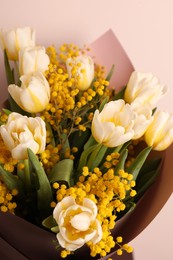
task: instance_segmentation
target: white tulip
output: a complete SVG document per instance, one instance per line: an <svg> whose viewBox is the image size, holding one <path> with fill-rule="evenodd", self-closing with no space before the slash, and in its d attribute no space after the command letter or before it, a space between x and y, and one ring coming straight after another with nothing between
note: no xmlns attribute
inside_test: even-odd
<svg viewBox="0 0 173 260"><path fill-rule="evenodd" d="M131 104L134 100L139 99L142 104L147 104L151 105L152 108L154 108L161 97L167 93L168 89L166 86L160 84L158 78L153 75L154 74L148 73L142 73L135 71L134 71L131 76L128 83L126 88L124 97L125 101Z"/></svg>
<svg viewBox="0 0 173 260"><path fill-rule="evenodd" d="M31 75L26 76L28 75L21 76L20 81L21 79L21 87L17 87L19 86L13 84L8 86L8 90L10 94L15 101L23 110L31 113L35 113L43 111L45 109L49 102L50 96L50 87L48 82L42 73L38 72Z"/></svg>
<svg viewBox="0 0 173 260"><path fill-rule="evenodd" d="M28 47L21 50L20 49L19 56L19 71L20 75L24 75L31 74L35 72L40 72L44 73L48 68L48 66L50 62L49 56L46 53L45 47L37 46L35 47Z"/></svg>
<svg viewBox="0 0 173 260"><path fill-rule="evenodd" d="M6 124L1 126L0 129L0 133L3 140L7 148L11 153L13 158L16 159L20 160L28 158L27 157L27 148L30 148L35 154L39 154L45 150L46 140L46 131L45 122L39 117L32 118L32 117L23 116L20 114L14 112L9 115L8 120Z"/></svg>
<svg viewBox="0 0 173 260"><path fill-rule="evenodd" d="M132 139L134 140L139 138L143 136L146 131L148 127L151 123L153 119L152 113L152 109L150 105L146 103L147 104L141 104L141 99L137 99L131 103L132 110L135 112L136 117L134 121L134 128L133 126L134 131L134 135Z"/></svg>
<svg viewBox="0 0 173 260"><path fill-rule="evenodd" d="M82 91L83 91L89 88L94 78L94 65L93 61L90 56L84 55L79 56L74 58L68 58L66 62L67 69L69 77L70 78L75 77L73 78L77 79L75 83L76 84L75 87Z"/></svg>
<svg viewBox="0 0 173 260"><path fill-rule="evenodd" d="M172 144L173 140L173 115L168 113L169 112L157 111L154 115L154 119L152 123L149 126L144 136L144 138L148 146L152 146L153 148L153 150L162 151L166 149Z"/></svg>
<svg viewBox="0 0 173 260"><path fill-rule="evenodd" d="M74 198L70 196L63 198L63 200L57 204L53 212L53 216L57 223L60 231L57 235L58 243L64 248L68 250L73 251L81 247L86 243L90 241L95 244L101 240L102 236L102 230L100 222L96 219L97 215L97 207L95 203L91 200L84 197L82 205L77 204Z"/></svg>
<svg viewBox="0 0 173 260"><path fill-rule="evenodd" d="M7 54L9 60L18 60L18 56L19 50L29 46L35 46L35 32L32 28L28 27L23 27L25 28L19 28L12 30L7 31L5 32L1 30L0 33L0 41L2 48L6 50Z"/></svg>
<svg viewBox="0 0 173 260"><path fill-rule="evenodd" d="M133 125L134 127L135 114L129 104L125 104L124 100L120 99L116 101L112 101L106 104L101 112L98 110L95 111L92 123L92 129L91 127L93 137L94 137L97 142L109 147L115 147L123 144L133 138L134 134Z"/></svg>

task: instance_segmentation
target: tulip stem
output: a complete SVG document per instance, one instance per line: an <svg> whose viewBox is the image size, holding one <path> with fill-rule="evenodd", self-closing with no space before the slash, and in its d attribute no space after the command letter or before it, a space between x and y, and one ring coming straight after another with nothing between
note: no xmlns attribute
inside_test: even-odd
<svg viewBox="0 0 173 260"><path fill-rule="evenodd" d="M29 166L29 162L27 158L26 160L24 160L25 169L24 167L25 180L25 185L27 190L29 190L31 185L30 171Z"/></svg>
<svg viewBox="0 0 173 260"><path fill-rule="evenodd" d="M14 63L15 73L14 77L17 79L15 80L17 85L20 86L21 85L20 80L19 68L17 62L15 61Z"/></svg>

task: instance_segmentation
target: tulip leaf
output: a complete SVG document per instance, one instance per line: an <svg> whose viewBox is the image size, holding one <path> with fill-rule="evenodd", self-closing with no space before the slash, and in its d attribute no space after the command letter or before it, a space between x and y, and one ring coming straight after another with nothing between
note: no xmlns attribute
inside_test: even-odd
<svg viewBox="0 0 173 260"><path fill-rule="evenodd" d="M90 171L92 171L95 167L99 166L99 165L104 157L105 154L107 150L107 147L100 144L100 145L97 146L96 149L93 150L88 160L87 165Z"/></svg>
<svg viewBox="0 0 173 260"><path fill-rule="evenodd" d="M91 135L87 142L86 142L84 146L84 150L85 150L94 145L97 144L97 143L93 136Z"/></svg>
<svg viewBox="0 0 173 260"><path fill-rule="evenodd" d="M128 148L128 147L131 143L131 139L130 141L128 141L122 145L121 145L117 147L119 149L115 150L120 153L121 153Z"/></svg>
<svg viewBox="0 0 173 260"><path fill-rule="evenodd" d="M139 200L145 192L155 181L160 171L160 167L158 167L158 169L154 171L147 172L144 176L140 178L140 181L137 181L136 186L137 195L135 197L135 201Z"/></svg>
<svg viewBox="0 0 173 260"><path fill-rule="evenodd" d="M109 100L109 99L108 95L102 102L99 107L99 111L100 113L103 109L106 103L107 104Z"/></svg>
<svg viewBox="0 0 173 260"><path fill-rule="evenodd" d="M133 175L133 180L136 180L141 169L150 152L152 149L152 147L145 147L147 148L143 149L135 159L131 165L127 168L127 172Z"/></svg>
<svg viewBox="0 0 173 260"><path fill-rule="evenodd" d="M77 160L80 156L83 150L84 148L85 150L85 145L87 145L87 142L90 146L89 141L91 138L91 132L87 127L86 131L82 132L83 131L76 131L71 134L70 133L69 139L70 147L77 147L78 149L77 153L75 153L75 157ZM97 142L95 141L94 141L95 143Z"/></svg>
<svg viewBox="0 0 173 260"><path fill-rule="evenodd" d="M64 133L61 135L62 141L61 139L62 149L62 153L65 153L68 148L69 150L70 146L69 141L67 136L68 135Z"/></svg>
<svg viewBox="0 0 173 260"><path fill-rule="evenodd" d="M115 95L113 98L113 100L123 99L124 97L125 89L126 91L126 86L124 87L116 94Z"/></svg>
<svg viewBox="0 0 173 260"><path fill-rule="evenodd" d="M106 75L106 80L109 81L110 81L111 78L114 72L115 66L114 64L113 64L107 76Z"/></svg>
<svg viewBox="0 0 173 260"><path fill-rule="evenodd" d="M50 174L49 175L49 180L51 183L58 182L62 181L67 182L68 186L72 186L71 185L73 170L73 160L69 159L66 159L59 161L53 168Z"/></svg>
<svg viewBox="0 0 173 260"><path fill-rule="evenodd" d="M23 196L23 185L22 183L16 176L9 172L4 169L3 166L0 165L0 178L5 184L8 188L10 190L17 189L19 193L19 196Z"/></svg>
<svg viewBox="0 0 173 260"><path fill-rule="evenodd" d="M80 175L83 167L86 166L87 166L87 164L88 156L96 149L97 149L98 146L100 146L100 144L95 144L91 146L84 150L81 155L78 166L78 170L77 168L78 175Z"/></svg>
<svg viewBox="0 0 173 260"><path fill-rule="evenodd" d="M138 181L140 178L141 177L151 171L154 171L158 169L162 163L163 159L162 161L162 158L157 158L155 159L154 157L154 159L146 161L144 165L142 167L138 176Z"/></svg>
<svg viewBox="0 0 173 260"><path fill-rule="evenodd" d="M57 224L54 218L53 219L53 215L51 215L42 221L42 225L47 228L50 229L56 226L57 226Z"/></svg>
<svg viewBox="0 0 173 260"><path fill-rule="evenodd" d="M50 124L46 121L46 128L49 132L49 134L51 139L51 143L54 147L55 145L55 140L52 128Z"/></svg>
<svg viewBox="0 0 173 260"><path fill-rule="evenodd" d="M11 114L13 112L9 110L4 108L3 110L2 108L3 111L7 116Z"/></svg>
<svg viewBox="0 0 173 260"><path fill-rule="evenodd" d="M37 179L39 184L39 188L37 191L37 197L38 209L41 210L46 211L50 209L50 204L52 201L53 200L52 195L52 190L48 179L46 174L37 157L32 151L32 150L28 148L28 154L29 162L32 168L34 169L36 178Z"/></svg>
<svg viewBox="0 0 173 260"><path fill-rule="evenodd" d="M59 231L59 227L57 226L55 226L51 228L51 231L55 233L58 233Z"/></svg>
<svg viewBox="0 0 173 260"><path fill-rule="evenodd" d="M15 84L15 82L14 69L11 69L7 54L6 50L4 50L4 60L6 76L7 81L8 85L13 84ZM21 109L16 103L13 98L9 95L9 99L8 97L10 107L11 109L11 111L19 113L23 115L27 115L29 116L30 114Z"/></svg>
<svg viewBox="0 0 173 260"><path fill-rule="evenodd" d="M115 175L118 175L119 170L122 170L120 169L124 170L125 164L128 154L128 150L126 149L124 150L123 151L120 156L119 161L116 166L114 172Z"/></svg>
<svg viewBox="0 0 173 260"><path fill-rule="evenodd" d="M6 50L4 50L4 61L5 67L6 77L8 85L16 83L15 82L14 75L14 71L15 70L11 69L7 54Z"/></svg>
<svg viewBox="0 0 173 260"><path fill-rule="evenodd" d="M152 111L152 117L154 115L157 109L157 107L155 107Z"/></svg>

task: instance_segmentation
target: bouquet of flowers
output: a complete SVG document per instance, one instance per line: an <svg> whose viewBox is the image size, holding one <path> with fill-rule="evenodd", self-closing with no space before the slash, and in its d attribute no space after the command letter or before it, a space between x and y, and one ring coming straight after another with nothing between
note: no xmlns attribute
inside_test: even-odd
<svg viewBox="0 0 173 260"><path fill-rule="evenodd" d="M76 255L77 250L85 245L89 248L91 258L107 256L111 251L116 251L117 255L122 255L123 251L131 253L133 248L124 242L121 234L115 237L112 232L116 229L117 222L135 208L136 204L155 180L160 170L162 162L162 157L159 152L150 157L151 150L164 151L173 142L173 116L167 112L158 110L156 106L161 97L165 95L168 90L166 86L160 84L158 79L153 74L134 71L131 75L126 85L118 92L110 81L114 71L114 64L107 76L103 66L95 62L86 46L81 48L72 44L63 44L58 50L53 46L46 48L35 44L35 31L28 27L5 32L1 31L0 38L2 47L4 51L4 61L8 85L9 98L0 115L0 211L15 214L34 224L55 234L55 246L61 258L65 258L72 254Z"/></svg>

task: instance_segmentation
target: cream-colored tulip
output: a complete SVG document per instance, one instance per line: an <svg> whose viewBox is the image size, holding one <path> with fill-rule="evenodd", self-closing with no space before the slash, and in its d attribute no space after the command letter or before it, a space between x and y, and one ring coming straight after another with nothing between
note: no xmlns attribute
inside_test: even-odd
<svg viewBox="0 0 173 260"><path fill-rule="evenodd" d="M96 219L97 215L97 207L95 203L91 200L84 197L82 205L77 204L72 196L68 196L58 203L54 209L53 216L57 223L59 228L59 232L57 235L57 239L60 245L64 248L68 250L73 251L81 247L86 243L90 241L95 244L101 240L102 236L102 230L100 222Z"/></svg>
<svg viewBox="0 0 173 260"><path fill-rule="evenodd" d="M112 101L106 104L101 112L98 110L95 111L92 123L92 134L96 141L108 147L115 147L123 144L133 138L134 134L133 125L134 127L135 114L129 104L125 104L124 100L121 99L116 101Z"/></svg>
<svg viewBox="0 0 173 260"><path fill-rule="evenodd" d="M135 113L136 117L134 121L134 125L133 130L134 128L134 135L132 139L134 140L139 138L143 136L146 131L148 127L151 123L153 119L152 113L152 109L150 105L148 103L142 104L141 101L143 100L139 99L137 99L131 103L131 106L133 110Z"/></svg>
<svg viewBox="0 0 173 260"><path fill-rule="evenodd" d="M69 77L69 78L73 78L72 77L76 79L74 83L75 85L73 86L77 88L82 91L83 91L89 88L94 78L94 65L93 61L90 56L84 55L79 56L74 58L68 58L66 62L67 69Z"/></svg>
<svg viewBox="0 0 173 260"><path fill-rule="evenodd" d="M49 102L50 96L50 87L48 82L42 73L38 72L31 75L26 76L28 75L21 76L20 81L21 79L21 87L17 87L19 86L13 84L8 86L8 90L10 94L17 104L25 111L31 113L35 113L43 111L45 109Z"/></svg>
<svg viewBox="0 0 173 260"><path fill-rule="evenodd" d="M7 54L9 60L18 60L18 58L19 50L29 46L35 46L35 30L29 27L25 27L23 28L19 28L12 30L7 31L5 32L1 30L0 33L0 41L2 48L6 50Z"/></svg>
<svg viewBox="0 0 173 260"><path fill-rule="evenodd" d="M20 114L14 112L9 115L7 123L1 126L0 129L0 133L3 140L8 150L11 151L12 157L19 160L27 159L27 148L30 148L35 154L39 154L45 150L46 140L46 131L45 122L39 117L32 118L32 117L23 116Z"/></svg>
<svg viewBox="0 0 173 260"><path fill-rule="evenodd" d="M148 146L152 146L153 148L153 150L162 151L172 144L173 140L173 115L168 113L169 112L157 111L154 115L154 119L152 123L149 126L144 136L144 138Z"/></svg>
<svg viewBox="0 0 173 260"><path fill-rule="evenodd" d="M131 104L134 100L139 99L142 104L150 104L152 108L154 108L161 97L167 93L168 89L166 86L160 84L158 78L153 75L154 74L148 73L142 73L135 71L132 73L126 88L124 97L125 101Z"/></svg>
<svg viewBox="0 0 173 260"><path fill-rule="evenodd" d="M31 74L35 72L40 72L44 73L48 68L48 66L50 62L49 56L46 53L45 47L37 46L35 47L28 47L21 50L20 49L19 56L19 71L20 75L24 75Z"/></svg>

